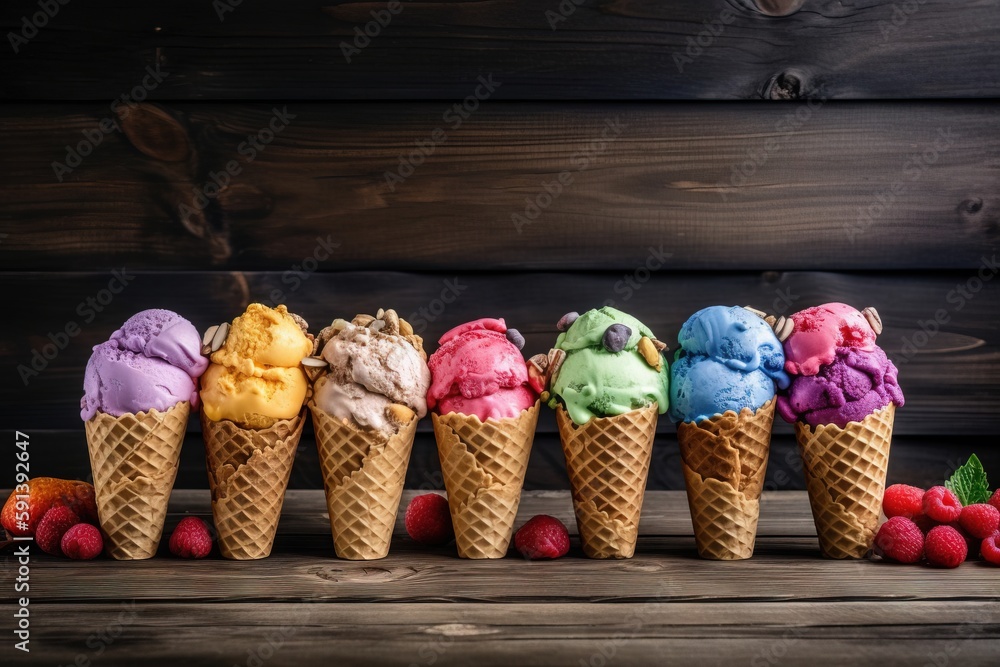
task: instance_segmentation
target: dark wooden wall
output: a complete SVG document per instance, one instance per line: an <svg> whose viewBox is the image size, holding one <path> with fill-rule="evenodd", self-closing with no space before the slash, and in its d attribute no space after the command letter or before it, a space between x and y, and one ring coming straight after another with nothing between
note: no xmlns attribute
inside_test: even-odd
<svg viewBox="0 0 1000 667"><path fill-rule="evenodd" d="M85 10L67 4L25 43L0 46L0 279L10 306L0 344L6 375L0 425L33 433L35 473L85 478L89 467L77 405L88 351L138 308L177 309L201 328L235 316L251 300L282 300L317 327L336 317L392 306L413 319L433 350L437 337L454 324L480 316L503 316L526 335L528 354L547 350L560 314L614 301L671 341L687 315L710 303L751 304L780 314L832 299L879 307L886 326L881 343L898 363L908 405L898 413L891 479L923 484L937 482L974 450L1000 475L995 439L1000 422L1000 267L1000 2L890 2L581 0L407 3L348 63L342 48L386 3L246 0L220 17L212 3L188 1L136 3L95 0ZM527 480L530 488L566 487L553 419L545 414ZM778 425L769 476L773 488L799 488L802 484L790 428ZM651 487L681 488L673 428L663 420ZM410 473L410 486L441 487L430 428L422 425ZM17 370L69 325L80 329L27 385ZM205 486L197 426L193 423L179 485ZM20 34L37 5L13 1L0 10L0 32ZM293 486L320 485L310 435L300 449ZM202 208L192 203L229 163L240 169ZM277 110L282 127L253 157L243 142L272 122ZM106 304L96 303L115 271L134 277ZM399 162L420 146L426 151L410 173Z"/></svg>

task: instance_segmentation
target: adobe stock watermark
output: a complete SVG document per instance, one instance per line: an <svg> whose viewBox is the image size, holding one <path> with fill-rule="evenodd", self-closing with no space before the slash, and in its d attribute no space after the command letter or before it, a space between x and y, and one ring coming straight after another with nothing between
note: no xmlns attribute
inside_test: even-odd
<svg viewBox="0 0 1000 667"><path fill-rule="evenodd" d="M584 4L587 0L561 0L556 8L546 10L544 16L551 30L555 31L560 23L562 23L569 19L575 12L578 7Z"/></svg>
<svg viewBox="0 0 1000 667"><path fill-rule="evenodd" d="M213 0L212 5L221 24L224 22L227 14L233 12L242 4L243 0Z"/></svg>
<svg viewBox="0 0 1000 667"><path fill-rule="evenodd" d="M883 43L887 42L903 27L907 24L912 16L917 13L921 5L925 4L927 0L906 0L905 2L897 3L893 3L891 17L887 20L880 20L877 25L883 39Z"/></svg>
<svg viewBox="0 0 1000 667"><path fill-rule="evenodd" d="M32 379L44 372L50 363L60 355L69 345L72 339L82 332L81 324L86 325L94 322L98 315L137 277L129 272L125 266L121 269L113 271L106 287L83 300L76 306L75 312L79 319L71 319L58 330L47 334L48 342L32 349L30 361L17 365L17 372L24 386L28 386Z"/></svg>
<svg viewBox="0 0 1000 667"><path fill-rule="evenodd" d="M196 211L203 211L209 204L234 178L242 173L244 166L249 165L297 116L288 112L287 105L279 110L276 106L272 110L272 115L267 124L238 145L237 152L242 159L242 163L235 159L229 160L219 172L210 171L206 182L193 188L193 197L190 205L181 202L177 210L183 221L187 222Z"/></svg>
<svg viewBox="0 0 1000 667"><path fill-rule="evenodd" d="M383 178L390 192L396 192L396 186L404 183L435 151L438 147L448 141L449 135L444 126L437 126L426 138L413 141L415 148L408 153L399 155L397 169L384 171ZM459 130L462 126L479 108L481 103L489 99L496 90L502 86L502 82L495 81L492 73L485 77L479 76L477 85L471 94L446 109L441 116L443 123L453 132Z"/></svg>
<svg viewBox="0 0 1000 667"><path fill-rule="evenodd" d="M162 72L158 63L155 68L147 66L145 75L138 84L129 91L120 95L109 104L111 115L100 120L93 128L82 130L83 139L74 146L66 145L63 161L52 161L51 166L56 179L61 183L66 175L70 174L102 143L106 136L115 131L121 131L120 121L124 119L147 98L149 93L154 90L169 76L171 72Z"/></svg>
<svg viewBox="0 0 1000 667"><path fill-rule="evenodd" d="M747 150L743 160L731 165L729 183L720 181L715 185L724 202L728 201L728 194L748 184L753 176L775 155L781 151L787 141L799 131L828 100L825 95L818 98L806 100L795 109L779 118L773 126L776 135L768 136L761 145Z"/></svg>
<svg viewBox="0 0 1000 667"><path fill-rule="evenodd" d="M85 641L85 646L90 650L77 653L72 662L62 666L65 667L90 667L124 634L127 628L135 623L139 616L134 599L129 602L121 602L121 611L102 628L90 634Z"/></svg>
<svg viewBox="0 0 1000 667"><path fill-rule="evenodd" d="M468 285L462 284L457 276L443 281L441 290L438 296L430 300L426 305L421 307L406 318L413 328L414 333L420 335L426 330L430 323L437 321L446 310L452 304L468 289Z"/></svg>
<svg viewBox="0 0 1000 667"><path fill-rule="evenodd" d="M995 252L990 258L983 256L976 273L963 282L955 285L945 296L945 302L950 306L937 308L931 317L924 320L918 320L916 324L918 330L907 336L903 336L898 354L892 357L897 366L906 364L940 332L942 327L951 321L953 313L959 312L984 289L984 287L1000 273L1000 263Z"/></svg>
<svg viewBox="0 0 1000 667"><path fill-rule="evenodd" d="M575 182L575 174L587 170L593 161L602 155L621 135L627 126L619 116L606 120L601 134L588 142L583 149L570 156L571 169L565 169L550 181L543 181L539 190L533 195L526 196L523 212L511 212L511 220L518 234L523 233L524 228L535 223L539 218L567 188Z"/></svg>
<svg viewBox="0 0 1000 667"><path fill-rule="evenodd" d="M20 30L16 33L11 31L6 35L14 53L19 54L21 48L29 43L60 11L62 6L69 4L70 0L38 0L37 6L40 10L30 15L21 16Z"/></svg>
<svg viewBox="0 0 1000 667"><path fill-rule="evenodd" d="M280 288L273 289L269 294L269 305L273 307L286 302L289 295L299 290L309 277L317 271L321 263L329 260L337 249L341 247L341 243L333 240L331 234L324 237L316 237L316 243L311 253L282 273L280 282L288 287L287 291Z"/></svg>
<svg viewBox="0 0 1000 667"><path fill-rule="evenodd" d="M606 307L615 307L630 300L651 278L653 273L661 269L673 255L673 253L664 251L662 243L656 248L649 246L648 253L643 263L637 267L630 273L625 275L613 285L613 292L620 297L620 301L613 298L606 299L602 305Z"/></svg>
<svg viewBox="0 0 1000 667"><path fill-rule="evenodd" d="M939 160L941 155L949 151L960 136L949 127L937 129L937 137L934 142L923 150L909 155L902 166L901 177L897 178L887 187L875 193L869 204L859 207L857 217L854 223L845 223L844 230L852 244L878 220L882 218L891 207Z"/></svg>
<svg viewBox="0 0 1000 667"><path fill-rule="evenodd" d="M341 41L339 47L348 64L352 63L352 58L358 55L371 44L373 40L380 36L383 30L389 26L394 17L402 13L404 6L401 0L390 0L383 9L369 11L372 19L363 25L354 27L354 37L351 42Z"/></svg>
<svg viewBox="0 0 1000 667"><path fill-rule="evenodd" d="M683 73L685 66L692 64L702 55L715 44L716 40L725 32L726 27L736 19L736 14L730 7L726 5L714 19L703 21L703 29L693 36L687 36L686 47L683 51L673 51L672 58L678 73Z"/></svg>

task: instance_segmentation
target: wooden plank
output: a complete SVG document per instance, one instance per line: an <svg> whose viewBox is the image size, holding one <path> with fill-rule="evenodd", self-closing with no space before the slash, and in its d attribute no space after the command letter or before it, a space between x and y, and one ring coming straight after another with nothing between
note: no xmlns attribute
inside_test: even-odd
<svg viewBox="0 0 1000 667"><path fill-rule="evenodd" d="M70 664L78 653L93 659L101 646L100 664L175 665L180 654L194 663L246 664L251 657L298 665L361 664L508 665L525 660L526 655L545 656L548 665L606 664L654 665L671 664L730 665L736 663L841 665L847 655L854 660L887 664L920 664L938 654L958 659L963 664L988 664L998 651L998 606L991 602L907 602L767 603L660 602L589 605L559 603L490 605L454 603L369 604L271 603L230 604L144 603L41 604L33 607L32 664Z"/></svg>
<svg viewBox="0 0 1000 667"><path fill-rule="evenodd" d="M904 483L926 488L940 483L973 453L977 453L987 471L1000 471L1000 455L990 435L953 438L914 437L896 434L894 438L888 477L889 483ZM91 479L90 463L82 427L72 431L29 431L33 442L44 454L44 463L36 462L33 474L70 479ZM525 481L525 489L535 490L567 489L568 484L561 447L556 432L538 432L535 439ZM799 451L792 435L782 432L773 436L765 488L775 490L805 489ZM406 488L428 490L444 488L434 436L426 426L416 437L407 473ZM657 436L647 487L656 490L684 488L676 436L668 431ZM198 432L191 432L184 443L175 489L206 488L207 482L202 438ZM298 450L289 485L290 489L320 489L323 483L311 428L307 426Z"/></svg>
<svg viewBox="0 0 1000 667"><path fill-rule="evenodd" d="M977 272L832 274L816 272L695 274L670 272L652 273L634 289L625 284L621 273L401 273L387 272L312 273L296 290L282 281L282 273L230 273L224 272L138 273L118 296L105 292L111 274L2 273L14 317L0 338L0 358L10 370L12 383L18 366L32 363L33 350L56 350L49 337L74 322L81 330L46 367L0 405L0 422L21 429L79 429L78 406L84 367L92 346L103 340L135 311L153 306L174 309L191 319L200 330L238 315L250 300L268 300L277 290L290 307L318 327L334 318L393 305L404 316L409 315L431 351L440 335L456 324L487 315L501 315L526 336L525 354L547 351L556 336L554 323L566 310L581 310L610 301L642 318L665 341L672 343L682 323L696 310L714 303L750 304L784 313L831 300L878 307L886 327L880 341L900 367L900 380L908 401L895 420L899 435L995 434L1000 426L1000 345L995 319L1000 305L1000 280L989 281L967 300L956 292L978 282ZM110 302L98 312L86 302L87 298L110 297ZM554 431L551 415L545 412L541 430ZM660 433L673 432L673 426L663 418ZM787 425L779 424L778 433L790 433Z"/></svg>
<svg viewBox="0 0 1000 667"><path fill-rule="evenodd" d="M927 0L914 4L876 2L737 2L687 0L669 3L593 0L539 3L525 0L402 3L393 17L384 3L290 0L279 7L244 4L158 1L140 4L103 0L88 4L88 11L62 11L18 49L16 63L4 76L4 96L9 99L113 99L141 84L147 66L160 65L165 78L149 95L157 99L253 99L462 98L470 93L478 76L492 73L504 85L497 94L509 99L778 99L811 94L839 98L983 97L1000 95L997 59L1000 12L995 2L954 2ZM23 33L21 16L37 8L28 4L6 11L0 24L4 32ZM791 6L791 16L775 17L756 9ZM363 29L373 38L356 37ZM384 27L372 19L380 13Z"/></svg>
<svg viewBox="0 0 1000 667"><path fill-rule="evenodd" d="M279 530L272 555L265 560L235 563L215 558L181 563L169 557L124 563L101 559L85 565L39 553L32 557L32 574L46 584L32 590L33 603L113 600L212 602L268 600L276 601L407 602L615 602L725 600L741 601L984 600L1000 601L1000 579L984 577L982 568L971 565L949 571L887 565L865 561L833 561L821 558L815 537L788 535L790 529L804 534L809 524L808 504L804 491L767 492L762 499L762 516L786 533L759 536L754 559L736 563L698 560L689 527L684 535L663 535L657 526L681 528L686 505L683 492L649 492L643 518L655 524L651 535L643 524L636 557L623 561L594 561L583 557L576 540L569 556L554 562L528 561L514 557L491 561L469 561L456 558L452 547L423 548L397 534L388 557L375 563L334 559L330 537ZM300 492L288 498L284 516L311 522L316 530L324 526L321 491ZM569 521L569 499L565 493L543 492L522 511L554 514ZM200 493L191 491L182 496L187 503L197 502Z"/></svg>
<svg viewBox="0 0 1000 667"><path fill-rule="evenodd" d="M449 103L287 104L288 125L259 151L246 141L273 121L275 105L214 104L145 107L127 115L124 134L94 130L110 112L100 104L0 106L6 150L0 153L0 219L7 236L0 245L0 262L9 270L104 270L112 266L297 271L308 261L321 270L616 270L823 270L976 269L998 249L1000 206L995 194L1000 151L1000 115L993 104L891 103L811 105L485 104L458 127L442 117ZM84 132L104 137L71 173L61 171L69 146L87 145ZM226 187L200 211L197 195L228 179Z"/></svg>

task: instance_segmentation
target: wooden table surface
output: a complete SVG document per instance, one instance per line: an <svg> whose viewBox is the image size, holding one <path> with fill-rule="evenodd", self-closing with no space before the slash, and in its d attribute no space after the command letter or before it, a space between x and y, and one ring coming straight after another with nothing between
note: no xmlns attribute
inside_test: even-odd
<svg viewBox="0 0 1000 667"><path fill-rule="evenodd" d="M272 557L256 562L229 562L215 556L196 562L172 558L162 544L159 558L137 562L78 562L48 556L31 547L31 655L16 654L5 641L3 664L161 665L194 664L247 665L545 665L735 664L766 665L907 664L954 665L995 664L1000 651L1000 571L978 561L953 570L821 559L805 493L794 491L764 493L756 557L745 562L710 562L697 559L684 492L648 492L636 558L620 562L584 559L576 538L570 498L565 491L526 492L517 523L544 512L564 520L574 535L571 554L555 562L528 562L514 555L499 561L461 561L452 547L422 548L407 538L400 522L389 558L355 563L334 558L322 491L289 491ZM173 493L167 531L185 514L210 515L208 491L180 490ZM3 562L4 589L11 590L16 567L9 548Z"/></svg>

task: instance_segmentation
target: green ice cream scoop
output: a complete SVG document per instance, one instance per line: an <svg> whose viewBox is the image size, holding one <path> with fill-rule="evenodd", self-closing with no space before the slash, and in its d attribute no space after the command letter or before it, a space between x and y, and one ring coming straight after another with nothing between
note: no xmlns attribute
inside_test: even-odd
<svg viewBox="0 0 1000 667"><path fill-rule="evenodd" d="M648 328L634 317L610 307L588 311L577 318L573 312L560 319L560 328L569 327L556 338L555 349L565 351L566 357L550 379L551 399L548 404L554 409L563 404L574 423L582 426L593 418L615 416L656 403L660 414L664 414L668 407L668 375L666 363L661 352L663 347Z"/></svg>

